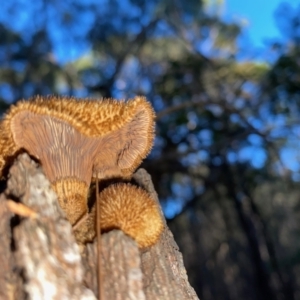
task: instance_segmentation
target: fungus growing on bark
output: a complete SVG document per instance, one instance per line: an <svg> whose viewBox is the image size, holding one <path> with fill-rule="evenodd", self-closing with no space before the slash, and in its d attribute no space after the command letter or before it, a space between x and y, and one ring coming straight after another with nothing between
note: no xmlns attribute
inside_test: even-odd
<svg viewBox="0 0 300 300"><path fill-rule="evenodd" d="M3 176L3 169L15 156L19 152L24 150L40 161L45 173L57 194L60 205L63 209L72 225L76 223L82 216L88 212L87 199L89 187L93 177L98 179L117 178L129 178L137 167L149 152L152 146L154 137L154 112L149 102L144 97L137 97L127 102L112 100L76 100L75 98L50 96L52 97L36 97L27 101L22 101L13 106L5 116L0 126L0 170Z"/></svg>
<svg viewBox="0 0 300 300"><path fill-rule="evenodd" d="M130 184L122 183L113 184L104 189L99 195L100 205L101 209L100 222L102 231L108 231L114 229L119 229L137 241L139 248L143 248L151 246L157 242L164 227L159 206L151 196L143 189Z"/></svg>

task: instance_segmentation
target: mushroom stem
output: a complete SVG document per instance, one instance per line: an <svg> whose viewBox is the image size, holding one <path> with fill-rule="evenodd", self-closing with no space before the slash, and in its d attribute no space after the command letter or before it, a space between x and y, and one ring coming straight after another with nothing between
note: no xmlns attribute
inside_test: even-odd
<svg viewBox="0 0 300 300"><path fill-rule="evenodd" d="M97 244L98 270L98 296L99 300L104 300L103 278L102 272L101 259L102 252L101 250L102 246L101 235L101 229L100 214L101 208L100 210L99 190L99 186L98 177L96 180L96 218L97 216L96 225Z"/></svg>
<svg viewBox="0 0 300 300"><path fill-rule="evenodd" d="M66 216L70 223L73 225L84 215L87 213L88 209L87 203L88 187L86 183L75 178L63 178L56 181L52 184L55 192L57 193L58 197L59 204L66 214Z"/></svg>

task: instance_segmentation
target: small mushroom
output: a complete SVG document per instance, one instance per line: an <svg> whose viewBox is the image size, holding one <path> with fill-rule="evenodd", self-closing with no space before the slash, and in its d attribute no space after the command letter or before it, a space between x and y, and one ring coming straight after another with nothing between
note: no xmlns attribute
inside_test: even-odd
<svg viewBox="0 0 300 300"><path fill-rule="evenodd" d="M88 212L87 197L92 178L104 179L113 178L129 178L137 167L149 152L152 146L154 137L154 112L149 102L143 97L137 97L127 102L112 100L77 100L73 98L49 96L51 97L36 97L26 101L21 101L10 108L0 125L0 170L3 176L5 166L21 151L25 151L40 161L45 173L57 194L60 205L63 209L72 225Z"/></svg>
<svg viewBox="0 0 300 300"><path fill-rule="evenodd" d="M116 183L118 184L113 184L104 189L99 195L101 211L100 220L101 230L105 232L114 229L119 229L134 239L140 248L144 248L149 247L155 244L159 238L163 230L164 226L161 215L160 207L158 205L144 189L127 183Z"/></svg>

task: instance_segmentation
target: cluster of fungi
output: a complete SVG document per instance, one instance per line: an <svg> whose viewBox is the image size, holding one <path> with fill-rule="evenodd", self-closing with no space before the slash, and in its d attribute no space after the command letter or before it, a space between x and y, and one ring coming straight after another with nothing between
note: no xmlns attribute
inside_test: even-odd
<svg viewBox="0 0 300 300"><path fill-rule="evenodd" d="M135 240L140 248L150 247L157 241L163 229L163 225L159 207L146 191L128 182L117 182L121 180L129 181L134 171L148 154L153 144L154 134L154 112L149 102L143 97L137 97L126 102L108 99L98 100L78 100L71 97L36 97L27 101L21 101L11 107L0 124L0 170L2 177L13 160L20 152L25 151L40 162L45 173L58 197L59 204L64 211L68 220L74 227L74 232L77 243L83 245L93 240L96 234L95 191L95 181L102 183L102 188L97 196L101 210L100 225L102 231L108 231L112 229L120 229Z"/></svg>

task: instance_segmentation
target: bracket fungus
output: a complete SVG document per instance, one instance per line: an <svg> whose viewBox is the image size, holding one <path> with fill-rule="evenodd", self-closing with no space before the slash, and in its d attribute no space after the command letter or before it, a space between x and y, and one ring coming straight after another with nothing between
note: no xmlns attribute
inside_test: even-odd
<svg viewBox="0 0 300 300"><path fill-rule="evenodd" d="M97 100L79 100L68 97L42 97L38 96L27 101L21 101L11 107L0 124L0 172L3 177L5 168L20 151L25 151L40 161L44 171L51 183L58 196L59 204L65 212L68 220L73 225L89 212L88 205L88 195L92 178L105 179L116 178L129 179L132 174L152 148L154 136L154 112L149 102L143 97L137 97L126 102L109 99ZM79 243L85 242L94 236L94 217L90 216L76 238Z"/></svg>

